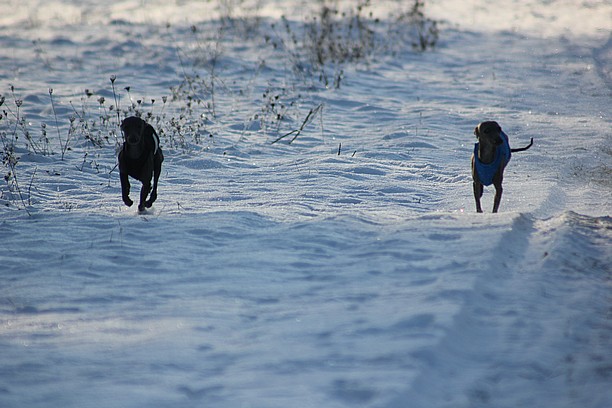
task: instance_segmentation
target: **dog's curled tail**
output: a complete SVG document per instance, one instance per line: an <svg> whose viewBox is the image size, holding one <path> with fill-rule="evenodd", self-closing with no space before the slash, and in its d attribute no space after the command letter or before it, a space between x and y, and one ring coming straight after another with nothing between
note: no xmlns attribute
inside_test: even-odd
<svg viewBox="0 0 612 408"><path fill-rule="evenodd" d="M517 152L519 152L527 150L533 145L533 138L531 138L529 145L526 146L521 148L517 148L511 149L511 151L512 153Z"/></svg>

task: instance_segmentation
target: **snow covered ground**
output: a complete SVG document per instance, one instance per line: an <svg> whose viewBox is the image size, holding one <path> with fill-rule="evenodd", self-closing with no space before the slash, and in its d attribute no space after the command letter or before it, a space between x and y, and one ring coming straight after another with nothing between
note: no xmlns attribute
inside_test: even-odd
<svg viewBox="0 0 612 408"><path fill-rule="evenodd" d="M0 17L0 120L5 178L0 188L0 407L8 407L466 407L610 407L612 374L612 130L612 5L604 0L512 2L442 0L426 2L425 15L441 22L439 42L433 51L413 52L409 43L389 44L360 62L324 66L328 87L313 68L301 65L289 39L317 7L297 0L229 2L170 1L8 0ZM144 215L122 205L115 153L118 134L116 105L123 116L140 110L160 132L165 155L158 200ZM497 119L516 148L536 139L530 151L515 154L506 171L500 214L475 214L469 165L477 122ZM401 2L381 0L372 10L386 25ZM306 123L294 142L271 142ZM490 212L493 190L487 187L482 205ZM280 16L289 16L289 32ZM7 161L19 158L13 170Z"/></svg>

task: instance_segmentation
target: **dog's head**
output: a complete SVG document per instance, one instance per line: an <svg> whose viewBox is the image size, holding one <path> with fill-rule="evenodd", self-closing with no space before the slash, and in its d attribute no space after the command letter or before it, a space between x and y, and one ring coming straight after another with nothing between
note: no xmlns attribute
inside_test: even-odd
<svg viewBox="0 0 612 408"><path fill-rule="evenodd" d="M498 123L494 121L486 121L481 123L475 128L474 133L477 138L480 142L487 143L493 145L500 145L504 142L501 136L502 129Z"/></svg>
<svg viewBox="0 0 612 408"><path fill-rule="evenodd" d="M140 144L143 138L146 122L138 117L133 116L124 119L121 124L121 129L124 134L125 139L127 143L131 145L135 145Z"/></svg>

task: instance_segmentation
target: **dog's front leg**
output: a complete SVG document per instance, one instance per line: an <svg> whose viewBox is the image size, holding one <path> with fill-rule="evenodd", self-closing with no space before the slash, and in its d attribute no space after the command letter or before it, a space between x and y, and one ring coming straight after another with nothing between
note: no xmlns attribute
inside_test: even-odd
<svg viewBox="0 0 612 408"><path fill-rule="evenodd" d="M163 154L160 149L158 153L154 158L153 182L150 198L146 203L147 208L151 207L156 200L157 196L157 191L158 183L161 172L161 167L163 160Z"/></svg>
<svg viewBox="0 0 612 408"><path fill-rule="evenodd" d="M148 181L147 182L143 182L142 187L140 193L140 200L139 204L138 209L140 212L144 211L146 207L149 207L145 204L147 204L146 199L151 189L151 183L152 182Z"/></svg>
<svg viewBox="0 0 612 408"><path fill-rule="evenodd" d="M157 195L157 188L159 176L160 175L156 173L154 176L153 186L152 186L150 198L149 199L145 204L147 208L151 207L154 202L156 201Z"/></svg>
<svg viewBox="0 0 612 408"><path fill-rule="evenodd" d="M120 178L122 193L122 198L124 203L129 207L133 205L133 201L129 198L130 189L130 185L129 181L128 174L124 172L120 172Z"/></svg>
<svg viewBox="0 0 612 408"><path fill-rule="evenodd" d="M497 214L500 203L503 191L503 189L501 183L497 184L495 184L495 192L494 203L492 212Z"/></svg>
<svg viewBox="0 0 612 408"><path fill-rule="evenodd" d="M483 186L481 183L474 181L473 184L473 188L476 206L476 209L478 213L482 213L483 211L481 205L481 198L483 194Z"/></svg>
<svg viewBox="0 0 612 408"><path fill-rule="evenodd" d="M498 171L493 179L493 184L495 188L495 192L494 203L492 212L497 213L499 208L503 191L502 185L503 181L503 176L505 167L505 163L502 163Z"/></svg>

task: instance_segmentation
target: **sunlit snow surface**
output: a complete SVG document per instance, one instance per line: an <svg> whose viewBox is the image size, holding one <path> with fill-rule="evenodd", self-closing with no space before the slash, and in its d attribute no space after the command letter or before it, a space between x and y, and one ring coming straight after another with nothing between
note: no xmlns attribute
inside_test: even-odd
<svg viewBox="0 0 612 408"><path fill-rule="evenodd" d="M297 78L284 53L260 37L221 35L215 32L221 11L212 3L195 1L21 1L8 1L0 17L0 94L6 98L3 107L26 117L26 127L38 139L44 122L54 155L31 152L22 133L16 143L17 171L24 203L4 181L0 189L0 407L539 407L612 407L612 270L611 171L612 7L605 1L486 2L446 0L426 3L426 15L444 21L436 49L416 54L408 44L355 65L346 64L340 89L326 88L315 78ZM141 99L144 111L169 121L186 103L172 100L170 89L194 72L209 75L211 46L219 45L214 119L209 106L194 107L199 137L161 138L165 156L157 203L143 215L121 203L112 125L89 130L111 135L102 149L86 141L81 127L61 159L72 116L94 117L115 103L109 76L116 75L116 94L122 107ZM506 173L500 214L475 214L469 165L477 122L497 119L516 148L536 139L530 151L514 154ZM280 30L282 13L300 23L313 5L296 1L246 2L235 18L261 16L260 27ZM269 96L294 102L283 121L270 127ZM323 107L292 143L271 141L300 127L311 108ZM0 132L11 135L22 130L10 116L0 121ZM375 8L381 18L391 13L396 2L388 1ZM487 187L482 206L490 212L493 190Z"/></svg>

